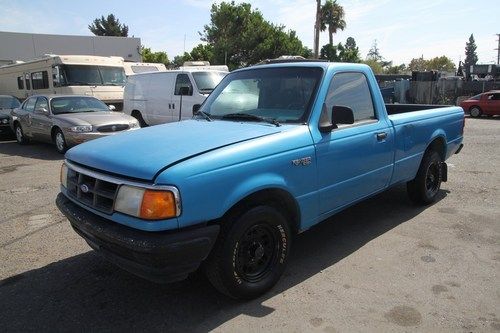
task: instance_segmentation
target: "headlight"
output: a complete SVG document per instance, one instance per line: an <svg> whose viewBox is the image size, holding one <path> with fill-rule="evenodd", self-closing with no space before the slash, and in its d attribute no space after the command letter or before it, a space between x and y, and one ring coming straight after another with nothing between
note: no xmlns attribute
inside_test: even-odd
<svg viewBox="0 0 500 333"><path fill-rule="evenodd" d="M65 163L63 163L61 167L60 174L60 181L63 187L67 188L67 181L68 169Z"/></svg>
<svg viewBox="0 0 500 333"><path fill-rule="evenodd" d="M0 121L4 124L7 124L9 122L8 119L2 119L2 121Z"/></svg>
<svg viewBox="0 0 500 333"><path fill-rule="evenodd" d="M179 216L180 212L178 194L168 190L162 190L148 189L126 185L122 185L119 189L115 202L114 210L129 215L135 216L143 219L154 220L166 219Z"/></svg>
<svg viewBox="0 0 500 333"><path fill-rule="evenodd" d="M70 131L73 132L80 132L78 133L85 132L91 132L92 130L92 126L90 125L83 125L79 126L74 126L69 128Z"/></svg>

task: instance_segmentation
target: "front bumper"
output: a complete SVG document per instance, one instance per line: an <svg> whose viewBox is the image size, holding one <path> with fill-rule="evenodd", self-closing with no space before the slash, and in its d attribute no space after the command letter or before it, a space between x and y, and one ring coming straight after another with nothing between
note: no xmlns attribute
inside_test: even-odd
<svg viewBox="0 0 500 333"><path fill-rule="evenodd" d="M68 219L74 230L95 250L103 255L106 259L120 267L136 275L155 282L164 283L182 280L198 268L201 263L210 253L219 232L219 225L213 225L168 232L147 232L127 227L107 220L88 211L69 200L64 194L60 193L57 197L56 204L59 209Z"/></svg>
<svg viewBox="0 0 500 333"><path fill-rule="evenodd" d="M0 135L9 135L13 134L13 132L9 124L2 124L4 123L0 124Z"/></svg>

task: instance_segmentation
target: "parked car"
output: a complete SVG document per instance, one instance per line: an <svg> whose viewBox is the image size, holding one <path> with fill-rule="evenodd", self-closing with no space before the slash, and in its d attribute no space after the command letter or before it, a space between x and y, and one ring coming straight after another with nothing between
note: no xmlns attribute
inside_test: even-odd
<svg viewBox="0 0 500 333"><path fill-rule="evenodd" d="M500 91L498 90L491 91L473 96L461 102L460 105L464 110L469 113L471 117L479 117L483 115L487 115L491 116L496 115L500 115Z"/></svg>
<svg viewBox="0 0 500 333"><path fill-rule="evenodd" d="M367 65L318 62L283 63L251 66L229 73L208 97L193 119L159 126L83 144L68 151L61 170L61 191L55 202L78 234L111 261L140 276L159 282L181 280L202 265L209 280L220 292L235 298L254 298L270 289L279 279L289 258L293 234L304 231L344 209L397 184L406 183L410 198L420 204L431 204L439 195L441 182L447 181L447 159L460 151L463 145L464 112L461 107L392 104L386 107L372 71ZM231 98L226 98L226 91L231 91Z"/></svg>
<svg viewBox="0 0 500 333"><path fill-rule="evenodd" d="M156 72L140 73L129 76L124 91L124 113L128 114L138 119L142 127L164 123L173 122L191 118L193 115L193 106L197 104L201 104L227 73L219 70L206 69L193 67L187 67L182 70L175 70L160 72ZM182 97L182 106L181 103L181 88L188 87L188 94Z"/></svg>
<svg viewBox="0 0 500 333"><path fill-rule="evenodd" d="M10 95L0 95L0 136L11 135L13 134L11 129L9 125L10 114L13 109L17 108L20 104L19 100L15 97Z"/></svg>
<svg viewBox="0 0 500 333"><path fill-rule="evenodd" d="M72 95L37 95L26 99L20 107L12 110L11 127L15 133L18 144L25 144L31 141L53 142L60 153L64 153L70 147L93 139L140 128L137 119L119 112L114 112L112 106L108 106L101 101L93 97Z"/></svg>

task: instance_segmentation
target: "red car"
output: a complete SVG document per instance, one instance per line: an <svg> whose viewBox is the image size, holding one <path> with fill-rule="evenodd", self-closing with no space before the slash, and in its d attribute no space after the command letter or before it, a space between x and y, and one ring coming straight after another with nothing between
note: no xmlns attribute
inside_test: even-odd
<svg viewBox="0 0 500 333"><path fill-rule="evenodd" d="M500 115L500 90L495 90L476 95L465 100L460 103L460 105L464 110L465 112L469 112L471 117L479 117L482 115L487 115L491 116L496 115Z"/></svg>

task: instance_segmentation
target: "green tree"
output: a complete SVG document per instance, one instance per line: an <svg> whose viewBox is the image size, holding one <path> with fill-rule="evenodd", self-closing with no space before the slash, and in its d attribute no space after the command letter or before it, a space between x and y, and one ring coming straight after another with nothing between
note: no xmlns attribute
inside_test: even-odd
<svg viewBox="0 0 500 333"><path fill-rule="evenodd" d="M232 69L257 63L262 60L274 58L284 55L293 55L310 56L310 50L304 47L294 31L285 31L284 26L271 24L264 19L260 11L252 9L251 4L247 3L237 4L234 1L211 5L211 19L210 24L204 26L204 31L200 33L202 41L207 42L213 49L213 62L219 64L226 64Z"/></svg>
<svg viewBox="0 0 500 333"><path fill-rule="evenodd" d="M376 74L381 74L385 71L384 70L380 62L373 59L366 59L363 63L371 67L372 71Z"/></svg>
<svg viewBox="0 0 500 333"><path fill-rule="evenodd" d="M478 57L476 51L477 48L473 34L471 34L468 41L467 43L466 41L465 52L464 68L468 77L470 74L470 66L476 64L478 60Z"/></svg>
<svg viewBox="0 0 500 333"><path fill-rule="evenodd" d="M338 45L326 44L321 48L320 55L320 59L324 59L329 61L332 62L341 62L340 55L338 54L342 51L339 50L344 47L339 43Z"/></svg>
<svg viewBox="0 0 500 333"><path fill-rule="evenodd" d="M392 61L386 61L382 55L381 56L380 51L377 44L377 40L374 40L372 46L368 52L367 55L366 59L364 63L370 66L375 73L376 74L381 74L385 72L388 68L392 67Z"/></svg>
<svg viewBox="0 0 500 333"><path fill-rule="evenodd" d="M190 53L192 60L199 61L203 60L204 61L209 61L211 64L213 61L213 46L209 44L198 44L198 45L194 47Z"/></svg>
<svg viewBox="0 0 500 333"><path fill-rule="evenodd" d="M406 68L407 69L405 64L400 64L402 65L389 66L386 68L385 68L383 72L386 74L402 74L406 72Z"/></svg>
<svg viewBox="0 0 500 333"><path fill-rule="evenodd" d="M353 37L349 37L344 45L340 43L336 45L326 44L321 48L320 57L321 59L325 59L334 62L349 62L354 63L361 62L359 55L359 50Z"/></svg>
<svg viewBox="0 0 500 333"><path fill-rule="evenodd" d="M184 52L184 54L175 56L172 62L172 65L176 67L178 67L183 66L184 62L188 61L192 61L193 59L190 54L191 53Z"/></svg>
<svg viewBox="0 0 500 333"><path fill-rule="evenodd" d="M166 52L152 52L151 49L143 46L141 46L141 54L142 60L143 62L154 63L162 63L168 66L170 62L168 56Z"/></svg>
<svg viewBox="0 0 500 333"><path fill-rule="evenodd" d="M328 25L329 44L333 46L333 35L339 30L344 30L346 26L346 23L344 19L345 13L343 8L341 5L337 4L336 0L326 0L326 2L321 8L321 13L320 30L325 31Z"/></svg>
<svg viewBox="0 0 500 333"><path fill-rule="evenodd" d="M383 58L380 54L380 52L377 44L377 40L375 39L370 49L367 54L367 59L377 61L382 61L383 59Z"/></svg>
<svg viewBox="0 0 500 333"><path fill-rule="evenodd" d="M103 15L99 18L94 19L93 23L88 26L89 30L96 36L109 36L128 37L128 26L120 23L120 22L113 14L109 14L106 19Z"/></svg>
<svg viewBox="0 0 500 333"><path fill-rule="evenodd" d="M455 65L452 60L445 56L437 57L427 60L422 57L418 58L415 58L411 60L408 66L408 70L413 71L429 71L433 70L437 71L454 72L456 69Z"/></svg>
<svg viewBox="0 0 500 333"><path fill-rule="evenodd" d="M427 62L422 56L418 58L413 58L410 62L408 66L408 69L411 71L423 71L427 70Z"/></svg>

